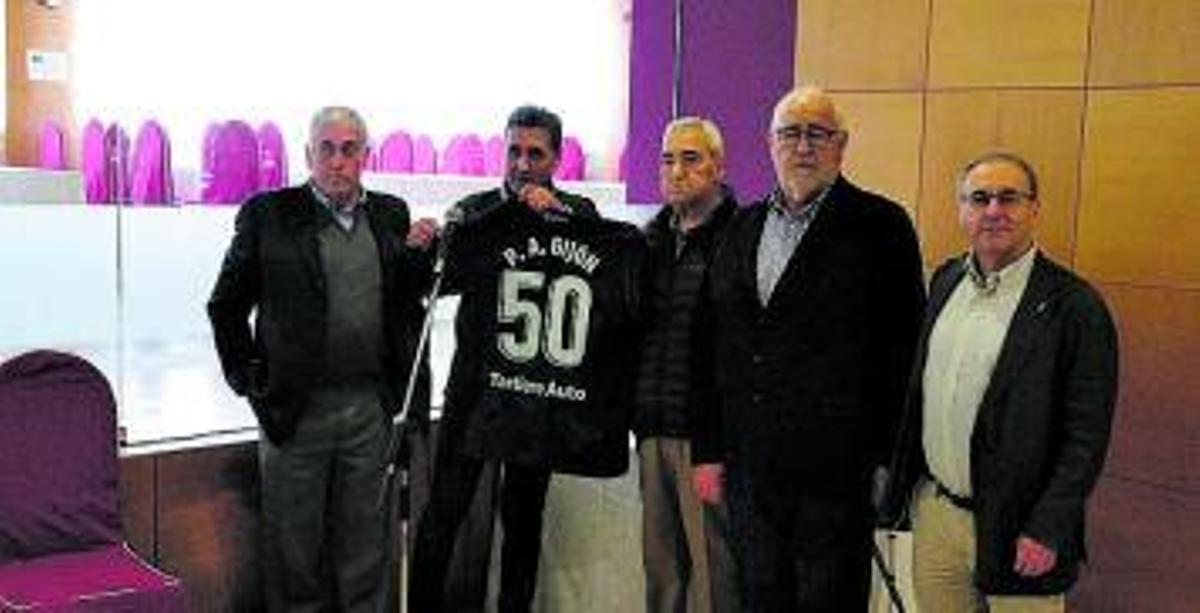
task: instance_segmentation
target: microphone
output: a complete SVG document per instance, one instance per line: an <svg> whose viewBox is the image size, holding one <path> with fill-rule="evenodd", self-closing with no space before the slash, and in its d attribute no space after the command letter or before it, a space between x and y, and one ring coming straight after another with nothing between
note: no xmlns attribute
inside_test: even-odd
<svg viewBox="0 0 1200 613"><path fill-rule="evenodd" d="M448 249L449 245L458 229L463 225L466 215L463 209L459 204L455 204L444 213L443 227L439 238L434 266L434 272L439 275L443 272Z"/></svg>

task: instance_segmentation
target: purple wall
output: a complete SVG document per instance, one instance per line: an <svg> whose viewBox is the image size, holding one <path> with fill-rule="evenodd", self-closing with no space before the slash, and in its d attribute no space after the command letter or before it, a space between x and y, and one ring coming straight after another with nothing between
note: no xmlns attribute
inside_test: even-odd
<svg viewBox="0 0 1200 613"><path fill-rule="evenodd" d="M793 66L796 25L796 2L776 0L742 0L735 5L717 0L683 0L682 72L680 113L712 118L724 133L727 156L727 179L744 202L763 194L774 182L765 138L772 108L776 100L793 85ZM630 76L630 124L626 157L628 201L642 203L658 202L657 171L661 132L671 116L674 16L674 2L666 0L634 0Z"/></svg>

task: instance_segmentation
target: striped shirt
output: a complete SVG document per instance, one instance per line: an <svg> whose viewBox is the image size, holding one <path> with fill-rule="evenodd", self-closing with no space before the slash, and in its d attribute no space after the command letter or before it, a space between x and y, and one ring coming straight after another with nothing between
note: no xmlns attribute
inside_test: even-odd
<svg viewBox="0 0 1200 613"><path fill-rule="evenodd" d="M831 186L827 186L805 206L797 212L788 209L782 191L777 189L768 199L768 210L757 252L757 285L761 305L766 306L794 251L826 200Z"/></svg>

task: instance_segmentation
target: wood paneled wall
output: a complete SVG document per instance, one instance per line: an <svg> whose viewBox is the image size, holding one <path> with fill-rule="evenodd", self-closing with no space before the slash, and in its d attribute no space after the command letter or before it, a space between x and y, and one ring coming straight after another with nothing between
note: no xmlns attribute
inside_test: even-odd
<svg viewBox="0 0 1200 613"><path fill-rule="evenodd" d="M7 164L19 166L36 166L38 155L38 130L43 120L55 120L64 128L68 167L78 166L78 147L69 145L78 141L78 133L73 115L71 82L29 81L26 63L26 51L33 49L68 53L68 75L74 60L70 47L73 35L75 13L74 2L62 2L60 7L49 9L31 0L8 0L6 4L7 78L7 97L5 145Z"/></svg>
<svg viewBox="0 0 1200 613"><path fill-rule="evenodd" d="M851 128L846 171L858 181L903 201L916 220L927 265L933 266L965 246L956 224L953 197L955 171L967 160L987 148L1000 147L1018 151L1037 165L1044 188L1040 243L1050 254L1090 279L1103 292L1119 324L1122 346L1120 393L1113 441L1105 471L1090 504L1090 565L1068 601L1074 611L1190 611L1200 599L1200 524L1200 472L1200 319L1200 182L1193 179L1200 155L1200 4L1192 0L798 0L796 83L818 83L836 95Z"/></svg>

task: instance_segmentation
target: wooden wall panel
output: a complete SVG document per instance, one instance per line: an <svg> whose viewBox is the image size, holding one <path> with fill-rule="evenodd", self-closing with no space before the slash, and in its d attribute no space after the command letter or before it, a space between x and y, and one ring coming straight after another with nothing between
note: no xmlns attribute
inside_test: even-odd
<svg viewBox="0 0 1200 613"><path fill-rule="evenodd" d="M1193 493L1200 496L1200 398L1200 387L1195 382L1200 365L1200 292L1103 284L1101 288L1118 322L1121 341L1121 377L1118 407L1108 461L1108 472L1113 475Z"/></svg>
<svg viewBox="0 0 1200 613"><path fill-rule="evenodd" d="M1137 482L1106 477L1101 480L1090 501L1088 532L1089 562L1080 580L1068 598L1071 610L1089 613L1128 613L1133 612L1182 613L1194 611L1200 599L1200 564L1200 527L1195 520L1200 514L1200 496L1184 494Z"/></svg>
<svg viewBox="0 0 1200 613"><path fill-rule="evenodd" d="M188 592L189 611L240 611L261 608L260 584L257 552L258 538L258 488L256 442L230 446L209 448L158 456L159 534L159 563L162 568L183 578Z"/></svg>
<svg viewBox="0 0 1200 613"><path fill-rule="evenodd" d="M935 265L965 246L957 220L956 177L963 164L983 152L999 148L1016 152L1030 161L1039 172L1041 209L1038 236L1039 245L1062 263L1070 264L1072 255L1074 208L1077 201L1077 160L1079 156L1083 93L1075 90L980 90L960 92L938 92L927 94L925 143L921 165L921 200L918 207L919 230L926 264Z"/></svg>
<svg viewBox="0 0 1200 613"><path fill-rule="evenodd" d="M1085 72L1090 0L1007 0L1003 2L982 2L978 0L933 0L929 44L929 85L934 88L974 86L1082 86Z"/></svg>
<svg viewBox="0 0 1200 613"><path fill-rule="evenodd" d="M1179 83L1200 84L1200 3L1195 0L1095 0L1089 78L1094 85L1135 85Z"/></svg>
<svg viewBox="0 0 1200 613"><path fill-rule="evenodd" d="M1195 180L1200 138L1200 87L1129 90L1103 90L1090 93L1082 176L1082 203L1079 220L1078 265L1087 274L1106 281L1162 285L1200 290L1200 181Z"/></svg>
<svg viewBox="0 0 1200 613"><path fill-rule="evenodd" d="M924 83L926 37L930 0L895 0L884 3L873 0L801 0L798 4L796 82L817 84L829 89L888 90L922 88Z"/></svg>
<svg viewBox="0 0 1200 613"><path fill-rule="evenodd" d="M38 153L37 134L41 122L46 119L58 121L66 133L68 165L77 167L78 153L78 133L73 114L72 95L70 82L29 81L26 63L26 49L35 49L68 52L68 73L73 59L70 54L75 15L75 2L64 2L57 8L49 9L36 2L25 0L6 2L7 58L7 117L6 146L7 162L12 165L35 166Z"/></svg>
<svg viewBox="0 0 1200 613"><path fill-rule="evenodd" d="M124 535L127 542L147 561L154 562L156 553L155 540L156 519L155 482L155 460L152 456L121 457L119 468L121 508Z"/></svg>
<svg viewBox="0 0 1200 613"><path fill-rule="evenodd" d="M846 174L865 188L885 194L901 203L915 216L920 180L919 166L922 130L922 95L918 93L836 93L836 102L845 119L850 135L845 162Z"/></svg>

